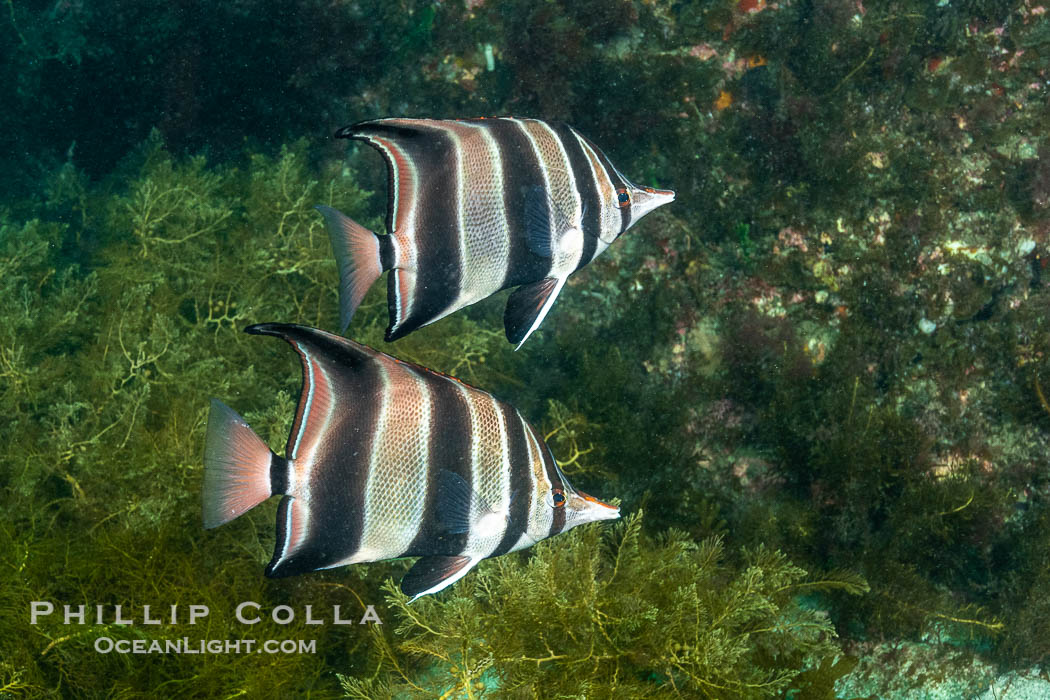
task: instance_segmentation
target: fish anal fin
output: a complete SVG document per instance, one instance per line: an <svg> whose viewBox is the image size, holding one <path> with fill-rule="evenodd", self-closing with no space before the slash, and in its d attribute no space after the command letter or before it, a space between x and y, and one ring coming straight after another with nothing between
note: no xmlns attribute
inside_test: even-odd
<svg viewBox="0 0 1050 700"><path fill-rule="evenodd" d="M510 295L504 315L504 320L506 336L509 341L519 347L540 324L552 305L564 283L564 278L553 278L549 277L539 281L521 286Z"/></svg>
<svg viewBox="0 0 1050 700"><path fill-rule="evenodd" d="M412 598L409 603L424 595L435 593L442 590L461 578L476 564L477 560L464 555L453 556L439 555L433 555L420 558L405 575L401 583L401 591Z"/></svg>
<svg viewBox="0 0 1050 700"><path fill-rule="evenodd" d="M307 520L309 507L304 500L286 495L279 504L276 523L276 547L272 558L265 571L266 576L272 578L281 578L319 569L330 564L329 558L323 550L306 546L309 536Z"/></svg>
<svg viewBox="0 0 1050 700"><path fill-rule="evenodd" d="M385 341L390 342L406 335L420 326L418 319L408 322L416 292L417 272L412 269L396 267L388 278L388 301L389 315L392 320L392 325L386 330Z"/></svg>

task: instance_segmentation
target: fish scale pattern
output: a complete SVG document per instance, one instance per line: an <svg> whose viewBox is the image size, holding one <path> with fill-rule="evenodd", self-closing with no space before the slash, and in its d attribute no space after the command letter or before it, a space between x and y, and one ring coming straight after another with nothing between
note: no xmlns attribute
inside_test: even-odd
<svg viewBox="0 0 1050 700"><path fill-rule="evenodd" d="M430 407L429 390L421 378L405 366L388 364L390 390L382 419L386 428L377 435L366 505L366 527L361 549L387 557L396 556L406 549L415 535L424 509L425 487L428 471L429 413Z"/></svg>
<svg viewBox="0 0 1050 700"><path fill-rule="evenodd" d="M463 137L461 153L463 177L460 183L465 251L468 263L464 266L460 297L463 302L472 303L486 297L503 284L509 247L507 236L501 231L507 225L503 213L503 187L498 150L481 132L482 127L474 127ZM469 191L464 190L465 183L469 183Z"/></svg>
<svg viewBox="0 0 1050 700"><path fill-rule="evenodd" d="M475 452L476 458L474 470L476 482L475 489L488 506L497 509L501 507L504 496L504 481L506 477L503 466L503 452L501 434L501 408L493 397L475 392L473 398L475 413L477 442Z"/></svg>
<svg viewBox="0 0 1050 700"><path fill-rule="evenodd" d="M572 193L576 191L577 186L573 179L571 168L556 137L546 125L534 120L523 121L524 128L534 140L549 180L549 191L560 216L573 223L576 215L576 203Z"/></svg>

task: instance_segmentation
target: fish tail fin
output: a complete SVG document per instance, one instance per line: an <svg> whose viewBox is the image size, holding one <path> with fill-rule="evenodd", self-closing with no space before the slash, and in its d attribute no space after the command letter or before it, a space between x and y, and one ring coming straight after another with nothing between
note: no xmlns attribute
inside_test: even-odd
<svg viewBox="0 0 1050 700"><path fill-rule="evenodd" d="M205 528L213 528L230 521L269 498L272 493L272 471L284 476L287 469L285 460L275 455L238 414L220 401L212 399L205 441L203 497L203 520Z"/></svg>
<svg viewBox="0 0 1050 700"><path fill-rule="evenodd" d="M383 272L380 237L333 208L320 205L315 207L325 218L340 276L339 294L341 333L345 332L356 310L368 290Z"/></svg>

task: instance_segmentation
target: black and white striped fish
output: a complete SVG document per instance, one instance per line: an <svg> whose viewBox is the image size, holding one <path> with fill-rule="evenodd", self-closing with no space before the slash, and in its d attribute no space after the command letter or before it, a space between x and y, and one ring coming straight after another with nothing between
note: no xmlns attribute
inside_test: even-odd
<svg viewBox="0 0 1050 700"><path fill-rule="evenodd" d="M453 378L399 360L339 336L297 325L263 324L246 328L249 333L279 336L289 342L302 359L303 386L284 458L275 455L234 410L213 399L206 435L203 516L206 529L226 523L275 494L284 494L278 509L276 547L265 574L275 578L344 565L411 556L421 557L404 577L401 590L414 598L439 591L459 579L482 559L521 549L582 523L619 518L619 510L571 487L539 434L510 406Z"/></svg>
<svg viewBox="0 0 1050 700"><path fill-rule="evenodd" d="M594 144L568 125L528 119L496 118L460 120L379 119L339 129L335 136L365 141L382 152L389 166L388 236L378 236L330 207L317 207L326 218L340 272L341 323L344 332L367 290L384 271L393 270L388 281L389 326L385 336L389 342L505 288L519 287L509 298L504 317L507 339L519 346L539 326L570 274L588 264L621 234L650 211L675 199L672 191L632 185Z"/></svg>

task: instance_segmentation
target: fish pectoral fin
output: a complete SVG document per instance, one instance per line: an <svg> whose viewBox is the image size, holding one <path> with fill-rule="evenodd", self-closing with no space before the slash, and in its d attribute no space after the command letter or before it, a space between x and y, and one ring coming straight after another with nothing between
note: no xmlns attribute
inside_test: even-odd
<svg viewBox="0 0 1050 700"><path fill-rule="evenodd" d="M447 587L461 578L476 564L478 560L464 555L454 556L433 555L423 557L416 562L403 578L401 584L401 590L406 595L411 596L411 602L424 595L435 593Z"/></svg>
<svg viewBox="0 0 1050 700"><path fill-rule="evenodd" d="M461 475L446 469L440 469L437 475L437 516L442 533L460 534L469 532L475 524L497 514L495 510Z"/></svg>
<svg viewBox="0 0 1050 700"><path fill-rule="evenodd" d="M552 213L555 209L552 200L544 188L539 186L534 186L527 191L525 199L525 237L526 247L532 252L540 257L549 258L553 255L553 244L554 233L552 229Z"/></svg>
<svg viewBox="0 0 1050 700"><path fill-rule="evenodd" d="M510 295L504 315L506 338L518 348L539 325L548 312L564 283L566 278L553 278L549 277L537 282L521 286Z"/></svg>

